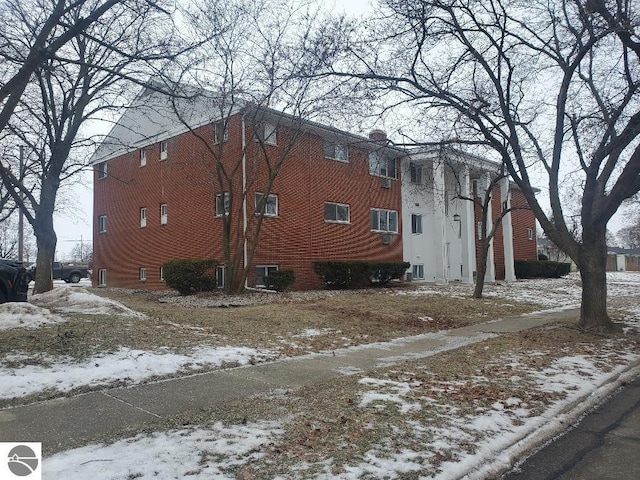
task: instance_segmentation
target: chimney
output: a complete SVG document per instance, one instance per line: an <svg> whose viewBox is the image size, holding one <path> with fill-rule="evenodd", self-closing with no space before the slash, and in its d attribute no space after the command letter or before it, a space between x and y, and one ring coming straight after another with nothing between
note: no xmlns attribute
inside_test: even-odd
<svg viewBox="0 0 640 480"><path fill-rule="evenodd" d="M384 143L388 142L387 141L387 135L385 131L377 129L373 129L369 134L369 139L375 142Z"/></svg>

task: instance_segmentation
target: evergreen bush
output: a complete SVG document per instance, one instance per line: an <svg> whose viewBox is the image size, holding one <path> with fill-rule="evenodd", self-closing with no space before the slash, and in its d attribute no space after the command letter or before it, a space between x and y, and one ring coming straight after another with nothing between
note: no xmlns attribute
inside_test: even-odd
<svg viewBox="0 0 640 480"><path fill-rule="evenodd" d="M188 295L205 291L211 291L216 288L215 265L218 263L214 260L202 259L175 259L167 261L163 265L163 274L165 282L169 287L174 289L183 295Z"/></svg>

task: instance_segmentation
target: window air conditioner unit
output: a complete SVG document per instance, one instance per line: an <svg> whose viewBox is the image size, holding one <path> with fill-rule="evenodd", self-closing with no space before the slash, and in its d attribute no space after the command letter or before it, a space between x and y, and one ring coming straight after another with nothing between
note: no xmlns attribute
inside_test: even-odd
<svg viewBox="0 0 640 480"><path fill-rule="evenodd" d="M382 244L385 245L389 245L391 242L391 234L383 234L382 237Z"/></svg>
<svg viewBox="0 0 640 480"><path fill-rule="evenodd" d="M384 188L390 188L390 179L388 178L381 178L381 187Z"/></svg>

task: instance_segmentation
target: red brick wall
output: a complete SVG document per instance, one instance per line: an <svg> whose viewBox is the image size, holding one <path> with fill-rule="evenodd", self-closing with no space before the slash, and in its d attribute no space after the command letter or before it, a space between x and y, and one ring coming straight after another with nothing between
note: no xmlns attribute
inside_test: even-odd
<svg viewBox="0 0 640 480"><path fill-rule="evenodd" d="M159 275L161 263L172 258L214 258L222 263L222 218L215 216L215 194L221 191L212 173L213 160L200 141L187 133L168 139L168 159L160 162L159 143L147 148L147 166L140 167L139 150L121 156L108 162L108 178L97 179L97 166L94 175L94 271L94 283L98 280L98 269L107 269L107 286L158 289L166 288ZM401 221L400 180L392 180L390 189L381 189L380 178L368 174L368 152L356 146L351 147L349 163L324 159L321 137L307 133L297 139L274 183L271 193L278 195L278 217L264 217L258 244L252 265L278 265L280 269L293 269L296 273L296 289L321 288L322 282L312 271L313 260L334 259L385 259L402 260L402 244L400 235L394 235L390 245L382 245L381 235L370 231L370 207L396 210ZM228 141L223 144L223 157L230 164L239 160L242 151L240 115L230 118ZM324 221L324 201L350 204L351 224L332 224ZM248 194L247 210L249 214L255 209L255 192L264 192L268 176L263 164L258 163L256 180ZM293 133L281 127L278 131L278 146L266 146L271 160L281 153ZM247 154L248 164L259 155L259 143L249 141ZM168 205L168 223L159 225L160 203ZM107 232L98 233L97 217L107 214ZM140 207L147 207L147 227L140 228ZM205 138L212 138L213 127L209 125L198 130ZM139 267L147 268L147 281L139 281ZM241 190L241 170L233 183L237 192ZM233 208L242 206L239 192ZM249 276L251 286L255 279L253 267Z"/></svg>

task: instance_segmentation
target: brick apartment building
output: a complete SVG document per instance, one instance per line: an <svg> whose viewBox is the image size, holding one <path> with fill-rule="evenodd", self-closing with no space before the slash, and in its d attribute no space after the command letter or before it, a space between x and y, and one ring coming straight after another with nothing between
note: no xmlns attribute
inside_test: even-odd
<svg viewBox="0 0 640 480"><path fill-rule="evenodd" d="M297 277L293 289L322 288L322 281L311 269L315 260L348 259L406 260L413 264L408 271L414 278L442 282L450 280L473 281L477 242L474 236L478 215L468 201L463 205L449 193L437 194L440 171L430 166L438 174L424 177L424 184L431 182L431 193L417 202L407 194L411 184L410 164L423 163L426 171L430 156L389 147L383 132L375 131L367 138L308 121L303 121L272 110L247 106L221 109L215 100L177 101L173 107L163 96L148 88L141 92L94 155L94 285L131 288L164 289L161 264L173 258L213 258L220 264L217 270L219 281L225 273L222 230L228 219L230 239L246 263L249 251L255 250L246 285L260 288L263 276L275 269L293 269ZM508 218L509 233L496 235L490 258L489 279L512 278L513 258L536 258L535 223L532 212L522 209ZM472 186L487 173L478 165L466 171L466 181ZM251 232L259 221L262 225L258 241L241 241L239 232ZM418 202L424 210L419 231L429 234L418 239L414 209ZM507 188L510 202L520 201L517 190ZM218 160L230 177L222 179L215 167ZM503 200L498 193L493 197L497 212ZM277 165L277 176L268 168Z"/></svg>
<svg viewBox="0 0 640 480"><path fill-rule="evenodd" d="M94 156L94 260L94 284L130 288L163 289L161 265L172 258L212 258L223 264L223 222L225 215L232 215L231 236L236 240L238 229L251 230L259 219L254 213L268 188L269 170L266 165L285 158L266 199L262 225L247 283L251 286L260 286L262 277L273 269L293 269L296 275L295 289L322 288L322 281L312 270L312 261L334 259L377 259L402 260L400 171L398 167L403 151L386 147L382 143L309 122L301 122L269 109L232 108L222 117L216 117L211 108L183 106L194 132L187 129L157 92L144 91L123 116ZM237 165L230 183L221 184L214 169L215 157L198 136L220 147L220 161L230 170ZM241 249L248 252L253 246L249 240ZM220 278L224 271L222 264L218 270Z"/></svg>

